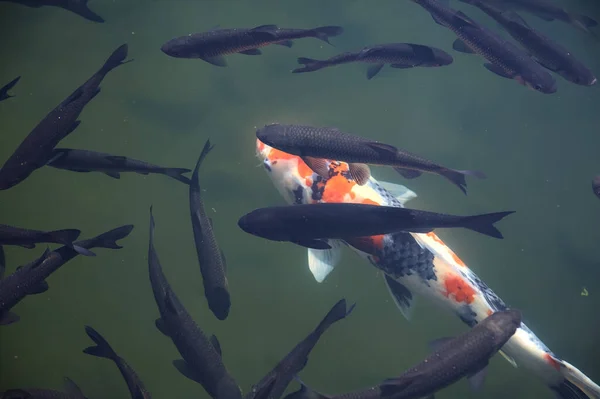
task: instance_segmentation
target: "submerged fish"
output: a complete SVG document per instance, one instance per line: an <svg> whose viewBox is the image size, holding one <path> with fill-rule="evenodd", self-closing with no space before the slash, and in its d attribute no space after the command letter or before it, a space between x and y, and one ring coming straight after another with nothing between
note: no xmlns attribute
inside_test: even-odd
<svg viewBox="0 0 600 399"><path fill-rule="evenodd" d="M54 251L46 250L41 257L26 265L19 268L12 274L0 280L0 325L5 325L13 323L19 320L18 316L9 310L17 304L28 295L43 293L49 288L45 279L79 254L70 245L61 247ZM129 235L134 226L126 225L109 231L91 239L75 242L73 246L88 250L94 248L121 249L116 241Z"/></svg>
<svg viewBox="0 0 600 399"><path fill-rule="evenodd" d="M214 233L212 219L206 213L201 193L201 188L198 177L200 167L206 157L213 147L208 139L194 169L189 191L190 212L196 250L202 276L205 295L210 309L219 320L225 320L229 314L231 303L226 274L226 262L224 254L219 246Z"/></svg>
<svg viewBox="0 0 600 399"><path fill-rule="evenodd" d="M390 64L390 67L395 68L404 69L416 67L436 67L450 65L453 61L452 56L442 50L432 47L418 44L406 43L390 43L365 47L358 51L341 53L326 60L318 60L302 57L297 59L299 64L304 64L304 66L293 70L292 73L299 73L310 72L329 67L354 62L361 62L374 64L367 70L367 78L370 79L377 75L385 64Z"/></svg>
<svg viewBox="0 0 600 399"><path fill-rule="evenodd" d="M303 370L308 361L308 357L310 353L316 345L320 338L330 326L348 316L354 308L354 305L347 309L346 301L343 299L338 301L314 330L291 350L269 373L253 386L251 391L246 395L245 399L279 399L283 394L288 386L299 372Z"/></svg>
<svg viewBox="0 0 600 399"><path fill-rule="evenodd" d="M317 203L261 208L255 210L241 217L238 222L239 227L247 233L275 241L289 241L305 247L319 249L332 249L323 239L345 239L384 234L401 231L408 232L429 232L436 228L466 228L496 238L503 238L502 234L493 224L514 212L501 212L470 216L458 216L404 208L375 205L368 203L359 204L351 203Z"/></svg>
<svg viewBox="0 0 600 399"><path fill-rule="evenodd" d="M104 19L92 11L87 4L90 0L0 0L1 1L7 1L15 3L34 8L38 8L44 6L50 6L59 7L72 12L90 21L102 23Z"/></svg>
<svg viewBox="0 0 600 399"><path fill-rule="evenodd" d="M118 179L120 178L120 172L134 172L146 175L150 173L163 174L186 184L190 184L190 179L181 174L190 172L190 169L180 168L167 168L122 156L117 156L99 152L84 150L61 148L57 148L53 150L48 166L56 168L68 170L76 172L101 172L111 177Z"/></svg>
<svg viewBox="0 0 600 399"><path fill-rule="evenodd" d="M0 190L11 188L27 178L33 171L46 165L51 158L54 147L63 139L77 128L80 123L77 119L84 108L100 91L99 86L106 75L113 69L125 63L123 59L127 58L128 45L122 45L112 53L101 68L54 109L35 127L19 146L0 170Z"/></svg>
<svg viewBox="0 0 600 399"><path fill-rule="evenodd" d="M126 361L115 352L110 345L96 330L89 326L85 326L85 330L87 334L96 344L96 346L90 346L83 350L84 353L95 356L112 360L117 366L127 384L132 399L150 399L151 395L146 389L143 383L137 374Z"/></svg>
<svg viewBox="0 0 600 399"><path fill-rule="evenodd" d="M70 229L51 231L47 232L43 231L27 229L6 225L0 224L0 245L15 245L30 249L35 247L36 243L59 243L70 247L84 255L93 256L93 254L85 249L73 244L73 241L77 239L81 232L76 229Z"/></svg>
<svg viewBox="0 0 600 399"><path fill-rule="evenodd" d="M191 34L171 39L160 48L167 55L177 58L198 58L214 65L223 67L228 65L223 56L236 53L248 55L261 55L259 48L273 44L277 44L289 47L293 46L291 40L303 38L313 37L329 43L329 37L340 35L344 29L338 26L327 26L310 29L293 29L279 28L275 25L262 25L254 28L214 29L206 32Z"/></svg>
<svg viewBox="0 0 600 399"><path fill-rule="evenodd" d="M236 382L228 372L222 360L220 344L214 335L208 338L191 317L170 286L162 270L159 259L154 246L154 220L151 207L150 214L150 229L148 259L149 273L153 292L160 314L160 318L156 320L156 326L162 333L170 338L183 359L173 361L173 365L186 377L202 385L211 397L217 399L241 399L241 392Z"/></svg>
<svg viewBox="0 0 600 399"><path fill-rule="evenodd" d="M445 6L441 0L412 0L428 11L432 16L435 22L453 31L458 37L453 46L455 50L466 53L477 53L490 62L483 65L497 75L505 78L512 79L537 91L548 94L556 92L556 81L543 67L534 61L521 49L472 19L460 11Z"/></svg>
<svg viewBox="0 0 600 399"><path fill-rule="evenodd" d="M446 178L458 187L466 194L465 175L486 178L482 172L476 171L451 169L411 153L399 149L391 145L345 133L336 128L294 125L270 124L258 129L255 134L259 140L268 145L291 154L302 156L305 163L323 178L328 178L328 168L322 158L342 160L350 163L350 172L355 180L362 185L368 181L371 172L365 164L384 165L391 166L400 174L409 180L418 177L424 172L437 174Z"/></svg>
<svg viewBox="0 0 600 399"><path fill-rule="evenodd" d="M15 96L13 95L8 94L8 91L14 87L20 79L21 77L19 76L1 88L0 89L0 101L2 101Z"/></svg>
<svg viewBox="0 0 600 399"><path fill-rule="evenodd" d="M547 36L529 26L526 21L513 11L502 11L489 4L483 0L461 0L479 8L495 20L516 40L530 53L534 60L546 68L560 75L565 79L574 83L587 86L593 85L598 81L590 70L578 60L574 56L571 52L554 41Z"/></svg>
<svg viewBox="0 0 600 399"><path fill-rule="evenodd" d="M341 254L341 247L348 246L386 274L385 281L394 301L405 316L409 319L413 311L416 295L422 295L456 314L467 325L474 326L493 313L508 308L504 303L434 232L425 234L419 233L395 233L358 239L349 241L329 240L332 250L308 250L308 261L310 270L319 282L323 281L339 261ZM257 153L275 186L288 203L340 202L357 203L368 201L382 205L402 207L404 202L417 195L402 186L377 181L372 177L366 185L360 186L348 174L348 164L337 161L328 161L331 178L325 179L315 173L298 157L275 149L257 140ZM562 399L600 398L600 387L575 367L554 354L524 323L500 352L511 364L519 366L520 370L528 370L537 376Z"/></svg>
<svg viewBox="0 0 600 399"><path fill-rule="evenodd" d="M592 187L593 191L598 198L600 198L600 175L598 176L596 176L592 181Z"/></svg>
<svg viewBox="0 0 600 399"><path fill-rule="evenodd" d="M34 388L28 389L11 389L4 392L0 392L0 399L87 399L79 387L69 378L65 377L64 380L65 392L55 390Z"/></svg>

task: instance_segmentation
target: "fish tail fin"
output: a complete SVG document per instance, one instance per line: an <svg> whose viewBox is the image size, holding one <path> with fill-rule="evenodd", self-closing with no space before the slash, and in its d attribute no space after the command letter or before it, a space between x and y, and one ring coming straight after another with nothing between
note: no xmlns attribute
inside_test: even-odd
<svg viewBox="0 0 600 399"><path fill-rule="evenodd" d="M118 357L117 353L115 352L109 344L96 330L89 326L85 326L85 330L87 334L96 344L96 346L91 346L84 349L83 352L90 355L100 357L111 359L117 359Z"/></svg>
<svg viewBox="0 0 600 399"><path fill-rule="evenodd" d="M122 247L116 241L126 237L130 234L134 227L133 225L124 225L109 231L101 234L89 240L90 244L86 245L86 246L98 248L117 249L121 249Z"/></svg>
<svg viewBox="0 0 600 399"><path fill-rule="evenodd" d="M507 211L505 212L499 212L479 215L469 216L464 219L462 226L463 227L477 232L491 237L502 239L503 237L502 233L494 226L494 224L510 214L514 213L514 211Z"/></svg>
<svg viewBox="0 0 600 399"><path fill-rule="evenodd" d="M70 2L68 9L73 12L91 21L101 23L106 22L103 18L91 10L87 4L89 0L77 0L79 1Z"/></svg>
<svg viewBox="0 0 600 399"><path fill-rule="evenodd" d="M81 232L80 230L74 229L65 229L59 230L51 231L47 233L49 238L55 242L63 244L63 245L72 246L74 240L78 238Z"/></svg>
<svg viewBox="0 0 600 399"><path fill-rule="evenodd" d="M185 184L189 185L191 181L188 177L184 176L183 175L183 174L191 171L190 169L182 168L165 168L164 170L164 174L168 176Z"/></svg>
<svg viewBox="0 0 600 399"><path fill-rule="evenodd" d="M555 368L557 368L564 379L560 384L550 387L556 394L557 398L568 399L600 399L600 387L582 372L574 366L563 360L559 359L549 354L549 360Z"/></svg>
<svg viewBox="0 0 600 399"><path fill-rule="evenodd" d="M102 68L101 68L100 72L105 74L117 67L132 61L133 60L124 61L128 54L128 44L123 44L116 49L106 61Z"/></svg>
<svg viewBox="0 0 600 399"><path fill-rule="evenodd" d="M343 33L344 29L339 26L325 26L319 27L314 29L315 37L331 45L329 41L329 37L337 36Z"/></svg>
<svg viewBox="0 0 600 399"><path fill-rule="evenodd" d="M292 73L301 73L315 71L320 69L324 67L323 63L322 61L304 57L299 57L297 60L298 63L303 65L302 67L292 70Z"/></svg>
<svg viewBox="0 0 600 399"><path fill-rule="evenodd" d="M334 323L343 319L351 313L355 306L355 303L347 310L346 299L342 299L337 302L327 314L317 327L315 331L322 333Z"/></svg>
<svg viewBox="0 0 600 399"><path fill-rule="evenodd" d="M206 296L208 303L208 305L213 314L220 320L225 320L229 314L231 303L230 295L227 289L223 287L214 287L206 290Z"/></svg>
<svg viewBox="0 0 600 399"><path fill-rule="evenodd" d="M485 178L486 176L485 174L479 171L463 170L446 169L439 172L441 175L446 178L458 187L466 195L467 193L465 176L472 176L480 178Z"/></svg>
<svg viewBox="0 0 600 399"><path fill-rule="evenodd" d="M211 145L210 141L208 138L198 159L195 167L193 173L192 179L197 180L198 176L198 172L199 170L201 165L208 154L214 147L214 145Z"/></svg>
<svg viewBox="0 0 600 399"><path fill-rule="evenodd" d="M596 36L593 32L588 29L594 27L598 25L597 21L587 16L579 14L570 14L569 17L570 23L577 28L589 34Z"/></svg>

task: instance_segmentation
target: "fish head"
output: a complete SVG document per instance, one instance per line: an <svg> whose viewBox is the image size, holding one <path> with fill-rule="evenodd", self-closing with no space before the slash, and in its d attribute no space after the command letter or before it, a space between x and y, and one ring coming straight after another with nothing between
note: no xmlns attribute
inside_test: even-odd
<svg viewBox="0 0 600 399"><path fill-rule="evenodd" d="M598 176L596 176L592 181L592 187L595 194L597 196L600 198L600 175Z"/></svg>
<svg viewBox="0 0 600 399"><path fill-rule="evenodd" d="M557 73L565 79L575 84L587 86L591 86L597 83L597 79L594 75L588 68L581 64L577 63L576 65L572 65L568 68L558 70Z"/></svg>
<svg viewBox="0 0 600 399"><path fill-rule="evenodd" d="M301 155L297 141L302 138L296 136L294 137L290 134L287 126L282 124L272 123L264 126L256 130L256 137L261 141L269 146L273 147L290 154Z"/></svg>
<svg viewBox="0 0 600 399"><path fill-rule="evenodd" d="M525 68L515 78L518 82L534 90L540 92L547 94L551 94L557 92L557 82L549 73L540 66L539 68Z"/></svg>
<svg viewBox="0 0 600 399"><path fill-rule="evenodd" d="M267 208L253 210L242 217L238 220L238 226L245 232L252 235L271 240L286 240L284 234L286 230L284 226L285 222Z"/></svg>
<svg viewBox="0 0 600 399"><path fill-rule="evenodd" d="M521 324L522 318L521 312L515 309L509 309L496 312L484 320L487 327L488 331L492 333L494 342L497 348L502 347L514 334Z"/></svg>
<svg viewBox="0 0 600 399"><path fill-rule="evenodd" d="M161 51L167 55L172 57L179 58L198 58L198 55L193 55L193 48L190 44L191 36L183 36L174 38L168 41L161 46Z"/></svg>
<svg viewBox="0 0 600 399"><path fill-rule="evenodd" d="M448 53L442 50L436 48L432 48L433 54L433 61L431 62L431 66L444 66L452 64L454 60L452 56Z"/></svg>

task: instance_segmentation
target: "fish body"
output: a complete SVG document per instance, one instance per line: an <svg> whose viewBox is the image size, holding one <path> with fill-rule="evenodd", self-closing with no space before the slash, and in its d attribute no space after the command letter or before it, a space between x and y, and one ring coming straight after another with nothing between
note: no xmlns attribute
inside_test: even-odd
<svg viewBox="0 0 600 399"><path fill-rule="evenodd" d="M227 65L224 55L239 53L247 55L261 55L259 48L273 44L277 44L289 47L292 45L290 40L309 37L314 37L329 43L328 37L342 34L343 28L335 26L328 26L311 29L291 29L279 28L275 25L263 25L253 28L214 29L209 31L174 38L166 42L161 48L164 53L174 58L198 58L217 66L223 67Z"/></svg>
<svg viewBox="0 0 600 399"><path fill-rule="evenodd" d="M324 178L328 178L328 169L322 162L314 159L333 159L340 160L350 163L350 171L356 180L361 184L367 181L370 173L365 164L392 166L397 172L406 178L411 179L419 177L423 172L437 174L449 180L466 194L466 184L465 175L485 178L484 174L478 171L460 170L451 169L419 156L387 144L343 132L336 128L295 125L269 124L258 129L255 134L261 142L290 154L301 156L307 164Z"/></svg>
<svg viewBox="0 0 600 399"><path fill-rule="evenodd" d="M66 392L56 390L35 388L27 389L11 389L4 392L0 392L0 399L87 399L81 390L73 381L66 377L65 376L64 383Z"/></svg>
<svg viewBox="0 0 600 399"><path fill-rule="evenodd" d="M519 15L512 11L502 11L489 4L483 0L462 0L479 8L495 20L517 41L529 52L533 59L546 68L560 75L567 80L577 84L588 86L594 85L598 80L585 65L575 58L571 52L559 44L540 32L530 27Z"/></svg>
<svg viewBox="0 0 600 399"><path fill-rule="evenodd" d="M86 326L85 329L87 334L97 345L86 348L83 352L90 355L112 360L117 366L127 384L132 399L151 399L151 395L146 389L141 379L129 364L114 351L110 345L96 330L89 326Z"/></svg>
<svg viewBox="0 0 600 399"><path fill-rule="evenodd" d="M358 62L375 64L370 67L367 73L367 78L371 79L378 73L385 64L389 64L393 68L398 68L403 69L417 67L436 67L448 65L453 62L452 56L442 50L436 48L418 44L406 43L389 43L378 45L365 47L356 52L346 52L332 57L326 60L315 60L308 58L298 58L298 63L305 65L301 68L297 68L291 73L299 73L315 71L324 68L352 62Z"/></svg>
<svg viewBox="0 0 600 399"><path fill-rule="evenodd" d="M151 213L150 233L148 259L150 279L154 296L160 313L160 318L156 320L156 328L171 339L183 359L174 361L174 366L186 377L202 385L211 397L217 399L241 399L241 392L236 382L228 372L222 360L220 345L214 335L209 339L191 317L170 286L162 270L158 256L154 247L154 220Z"/></svg>
<svg viewBox="0 0 600 399"><path fill-rule="evenodd" d="M34 8L38 8L44 6L52 6L62 8L72 12L86 19L94 22L103 23L104 19L89 8L87 4L89 0L0 0L1 1L7 1Z"/></svg>
<svg viewBox="0 0 600 399"><path fill-rule="evenodd" d="M0 280L0 325L10 324L19 320L18 316L10 312L12 308L28 295L43 293L48 289L48 284L44 280L66 263L78 255L77 251L70 246L63 246L54 251L47 250L41 257L24 266L19 268L13 273ZM127 236L133 230L133 225L126 225L109 231L91 239L79 241L73 244L84 249L101 248L118 249L123 248L115 242Z"/></svg>
<svg viewBox="0 0 600 399"><path fill-rule="evenodd" d="M8 94L8 91L12 89L17 83L20 79L21 78L19 75L18 77L14 79L10 82L1 88L0 89L0 101L2 101L15 96L13 95Z"/></svg>
<svg viewBox="0 0 600 399"><path fill-rule="evenodd" d="M330 249L330 245L319 239L343 239L385 234L398 231L411 232L429 232L436 228L449 228L464 227L497 238L502 238L501 233L492 225L512 212L503 212L471 216L456 216L405 208L383 206L371 204L339 203L321 203L261 208L257 209L241 217L238 223L241 229L250 234L276 241L288 241L316 249Z"/></svg>
<svg viewBox="0 0 600 399"><path fill-rule="evenodd" d="M155 165L142 161L129 158L122 156L117 156L105 153L85 150L61 148L55 148L52 153L50 162L47 165L55 168L79 172L101 172L113 178L120 178L120 172L133 172L146 175L150 173L161 174L171 177L186 184L190 184L190 179L181 174L191 171L189 169L179 168L167 168Z"/></svg>
<svg viewBox="0 0 600 399"><path fill-rule="evenodd" d="M69 134L76 129L81 122L77 119L84 108L100 91L99 86L108 72L122 64L127 55L128 45L122 45L112 53L105 63L94 75L78 88L54 109L34 128L0 169L0 190L11 188L25 179L35 170L44 166L51 160L52 151L57 144Z"/></svg>
<svg viewBox="0 0 600 399"><path fill-rule="evenodd" d="M592 188L595 195L599 198L600 198L600 175L598 176L596 176L592 181Z"/></svg>
<svg viewBox="0 0 600 399"><path fill-rule="evenodd" d="M523 50L472 19L460 11L448 7L438 0L412 0L428 11L432 16L435 22L453 31L459 38L453 45L453 49L466 53L477 53L490 62L483 65L498 76L514 80L537 91L547 94L556 92L556 81L543 67L531 59Z"/></svg>
<svg viewBox="0 0 600 399"><path fill-rule="evenodd" d="M223 253L219 246L214 233L212 220L206 213L201 193L201 188L198 177L200 167L206 157L213 147L208 139L194 169L189 191L189 196L191 220L194 236L196 250L202 276L205 295L210 309L219 320L225 320L229 314L231 302L226 274L226 261Z"/></svg>
<svg viewBox="0 0 600 399"><path fill-rule="evenodd" d="M309 355L321 337L330 326L348 316L354 308L354 305L347 309L346 301L343 299L336 303L319 324L309 335L300 342L262 379L254 386L245 399L279 399L283 394L287 387L304 368L307 364Z"/></svg>
<svg viewBox="0 0 600 399"><path fill-rule="evenodd" d="M368 237L341 243L348 246L385 274L385 280L395 302L406 317L410 317L416 296L426 297L441 307L454 313L467 325L474 326L496 311L505 310L507 306L434 232L426 233L397 233ZM368 183L361 186L347 176L348 164L338 161L328 161L331 172L330 179L323 179L309 168L300 157L277 150L257 140L257 153L277 190L288 203L340 202L361 203L368 200L382 205L402 207L405 200L414 198L415 194L408 195L406 188L370 178ZM514 365L518 365L521 370L528 370L539 378L562 399L579 398L600 399L600 387L578 369L553 353L523 322L514 335L501 349L501 354ZM329 258L319 254L323 251L308 250L310 269L320 282L336 265L323 259L340 259L329 252Z"/></svg>
<svg viewBox="0 0 600 399"><path fill-rule="evenodd" d="M72 229L58 230L49 232L36 230L27 229L6 225L0 224L0 245L15 245L27 248L34 248L36 243L57 243L65 245L71 245L73 241L77 239L80 234L80 230Z"/></svg>

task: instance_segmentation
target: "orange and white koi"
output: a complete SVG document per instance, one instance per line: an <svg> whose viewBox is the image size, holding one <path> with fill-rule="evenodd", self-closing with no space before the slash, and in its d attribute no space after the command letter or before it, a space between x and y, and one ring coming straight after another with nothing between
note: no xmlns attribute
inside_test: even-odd
<svg viewBox="0 0 600 399"><path fill-rule="evenodd" d="M414 294L429 298L458 315L467 325L473 326L495 312L506 309L506 305L434 232L425 234L419 233L397 233L344 241L330 240L331 251L308 249L308 264L317 281L321 282L339 261L342 246L347 245L384 272L388 289L403 314L408 318L412 311ZM417 195L403 186L377 181L372 176L365 185L361 186L352 179L347 163L328 160L329 178L324 178L314 173L299 157L274 149L257 140L257 153L275 186L289 204L299 204L325 202L344 202L394 206L400 206ZM502 349L501 354L514 366L520 366L533 372L561 399L600 399L600 387L578 369L555 355L524 323Z"/></svg>

